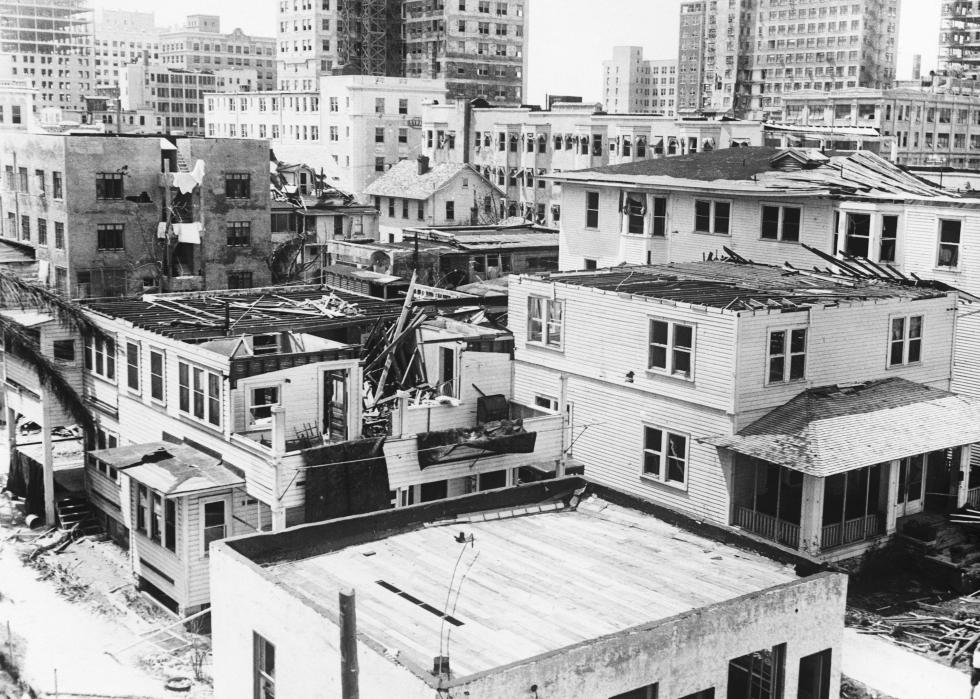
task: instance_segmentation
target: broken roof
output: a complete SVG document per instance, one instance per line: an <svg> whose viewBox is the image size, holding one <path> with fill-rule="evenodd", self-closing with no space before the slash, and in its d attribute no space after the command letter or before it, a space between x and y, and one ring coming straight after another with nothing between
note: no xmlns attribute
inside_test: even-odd
<svg viewBox="0 0 980 699"><path fill-rule="evenodd" d="M221 459L202 452L188 445L165 442L138 444L88 452L91 456L121 471L138 482L169 497L179 497L211 490L224 489L244 485L244 477L222 464Z"/></svg>
<svg viewBox="0 0 980 699"><path fill-rule="evenodd" d="M764 147L739 147L661 158L655 158L624 164L562 173L552 177L561 181L601 182L634 186L667 187L678 189L708 189L747 193L822 196L855 196L882 199L916 199L957 198L955 194L898 167L876 154L866 151L812 158L807 150ZM798 155L801 164L789 170L785 165L786 156Z"/></svg>
<svg viewBox="0 0 980 699"><path fill-rule="evenodd" d="M431 166L425 174L419 174L419 163L414 160L402 160L394 165L385 173L366 188L365 194L372 196L389 196L407 199L420 200L427 199L447 185L460 173L467 172L485 181L496 188L470 165L463 163L442 163Z"/></svg>
<svg viewBox="0 0 980 699"><path fill-rule="evenodd" d="M316 332L353 325L372 324L379 319L397 317L401 305L377 298L324 286L298 286L257 289L147 295L140 299L117 299L86 301L85 308L101 315L127 321L138 327L175 339L193 341L251 334L265 334L283 331Z"/></svg>
<svg viewBox="0 0 980 699"><path fill-rule="evenodd" d="M915 299L938 298L954 292L942 285L925 282L907 283L876 278L847 278L752 263L714 260L710 261L638 266L620 266L605 270L528 275L531 279L540 279L573 286L589 287L605 291L722 309L728 311L747 311L777 309L791 310L814 305L824 306L840 303L882 298L902 298Z"/></svg>
<svg viewBox="0 0 980 699"><path fill-rule="evenodd" d="M807 390L731 436L712 437L700 441L819 477L824 477L892 460L980 441L980 401L899 378L890 378L857 385L820 387Z"/></svg>

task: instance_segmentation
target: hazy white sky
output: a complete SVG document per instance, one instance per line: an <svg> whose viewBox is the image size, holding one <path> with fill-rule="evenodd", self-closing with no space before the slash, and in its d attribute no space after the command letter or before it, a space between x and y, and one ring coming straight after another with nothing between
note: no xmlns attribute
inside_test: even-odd
<svg viewBox="0 0 980 699"><path fill-rule="evenodd" d="M601 61L610 56L613 45L641 45L647 58L676 57L679 0L608 0L598 3L593 0L529 0L529 102L543 102L544 93L581 95L589 101L599 101ZM191 13L220 14L223 32L240 26L247 33L275 36L277 0L169 0L165 4L143 0L90 0L93 7L150 11L155 13L158 25L169 26L181 23L184 16ZM940 15L940 0L902 0L898 74L900 79L911 78L912 54L923 54L923 72L936 66Z"/></svg>

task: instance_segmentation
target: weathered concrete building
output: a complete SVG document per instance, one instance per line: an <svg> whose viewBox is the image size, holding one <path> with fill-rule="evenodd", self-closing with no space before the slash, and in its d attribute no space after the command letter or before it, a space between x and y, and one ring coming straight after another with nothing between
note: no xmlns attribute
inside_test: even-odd
<svg viewBox="0 0 980 699"><path fill-rule="evenodd" d="M7 133L0 146L4 185L0 195L4 236L35 248L43 282L73 297L125 296L152 289L177 290L260 286L268 283L271 274L264 259L270 249L269 179L268 148L262 141L179 138L60 135Z"/></svg>
<svg viewBox="0 0 980 699"><path fill-rule="evenodd" d="M639 502L578 479L562 479L269 534L232 539L212 548L214 691L223 696L248 695L256 686L267 697L325 699L356 683L363 698L403 697L468 696L474 699L525 696L553 699L595 697L707 699L711 697L771 696L825 699L838 696L846 578L783 555L778 562L714 538L715 529L663 522ZM343 618L337 608L339 592L356 595L356 624L350 606Z"/></svg>

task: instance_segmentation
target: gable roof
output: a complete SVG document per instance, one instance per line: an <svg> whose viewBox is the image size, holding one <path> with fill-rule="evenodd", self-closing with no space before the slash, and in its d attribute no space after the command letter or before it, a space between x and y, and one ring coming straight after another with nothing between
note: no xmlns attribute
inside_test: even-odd
<svg viewBox="0 0 980 699"><path fill-rule="evenodd" d="M466 172L477 177L495 189L497 188L467 163L442 163L432 166L425 174L419 174L417 160L401 160L365 189L365 194L372 196L389 196L417 200L425 200L449 184L457 175Z"/></svg>
<svg viewBox="0 0 980 699"><path fill-rule="evenodd" d="M899 378L890 378L851 386L827 386L809 389L732 435L708 438L699 441L815 476L824 477L901 458L980 441L980 401Z"/></svg>

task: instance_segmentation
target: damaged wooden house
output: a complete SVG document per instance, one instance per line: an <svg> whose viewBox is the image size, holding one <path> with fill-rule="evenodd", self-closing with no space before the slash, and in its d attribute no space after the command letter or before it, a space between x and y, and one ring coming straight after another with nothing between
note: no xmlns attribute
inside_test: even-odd
<svg viewBox="0 0 980 699"><path fill-rule="evenodd" d="M727 527L827 562L852 557L894 534L905 518L924 512L948 512L980 496L980 472L970 465L974 442L980 441L980 402L953 392L953 344L959 305L976 299L941 283L808 271L718 260L515 277L511 279L509 315L515 343L515 398L525 402L559 402L569 410L575 455L589 479L636 495L698 520Z"/></svg>
<svg viewBox="0 0 980 699"><path fill-rule="evenodd" d="M432 316L426 305L397 304L323 287L301 287L146 296L140 299L90 301L84 308L106 336L82 342L47 317L37 319L39 346L53 349L91 409L95 424L86 439L84 471L57 463L50 447L52 426L70 422L24 364L11 355L5 356L6 394L12 425L22 416L42 424L44 449L20 447L31 483L50 476L56 497L88 501L100 524L129 551L140 586L175 611L190 614L208 603L209 544L225 537L436 500L555 476L563 465L561 451L566 439L562 417L554 406L521 405L511 400L512 337L506 329Z"/></svg>

